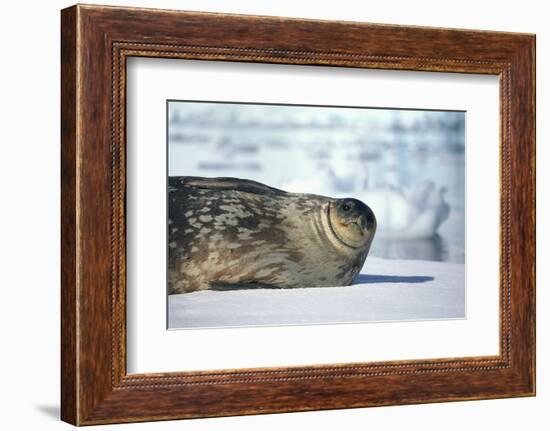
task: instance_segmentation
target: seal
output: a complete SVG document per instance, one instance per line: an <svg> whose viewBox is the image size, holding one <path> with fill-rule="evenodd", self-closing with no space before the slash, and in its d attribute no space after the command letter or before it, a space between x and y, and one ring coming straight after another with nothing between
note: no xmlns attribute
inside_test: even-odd
<svg viewBox="0 0 550 431"><path fill-rule="evenodd" d="M247 287L282 288L344 286L350 285L363 266L376 230L376 219L374 213L365 203L353 198L337 199L319 195L286 192L251 180L230 178L169 177L168 189L168 294L174 294L209 289L226 289Z"/></svg>

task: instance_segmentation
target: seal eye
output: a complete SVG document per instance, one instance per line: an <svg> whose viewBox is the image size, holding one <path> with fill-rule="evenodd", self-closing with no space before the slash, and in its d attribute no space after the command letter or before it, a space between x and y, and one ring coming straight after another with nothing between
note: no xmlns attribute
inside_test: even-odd
<svg viewBox="0 0 550 431"><path fill-rule="evenodd" d="M347 211L351 210L351 205L349 203L345 203L344 205L343 203L342 209L343 211Z"/></svg>

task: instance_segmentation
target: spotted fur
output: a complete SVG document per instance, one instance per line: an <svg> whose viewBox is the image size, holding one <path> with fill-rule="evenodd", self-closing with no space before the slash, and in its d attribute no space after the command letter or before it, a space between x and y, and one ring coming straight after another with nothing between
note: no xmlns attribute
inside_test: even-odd
<svg viewBox="0 0 550 431"><path fill-rule="evenodd" d="M214 288L227 288L246 285L283 288L336 286L349 285L363 266L374 234L375 225L370 224L370 229L357 247L348 246L341 241L331 226L336 226L329 208L340 200L317 195L289 193L253 181L229 178L169 177L168 272L169 293L181 293ZM343 229L342 225L337 225L337 229Z"/></svg>

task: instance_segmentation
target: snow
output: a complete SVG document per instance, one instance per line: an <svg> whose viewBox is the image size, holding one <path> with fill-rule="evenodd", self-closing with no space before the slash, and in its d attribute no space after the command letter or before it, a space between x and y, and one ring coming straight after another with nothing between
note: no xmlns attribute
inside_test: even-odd
<svg viewBox="0 0 550 431"><path fill-rule="evenodd" d="M353 285L344 287L285 289L239 289L223 291L209 290L169 296L169 329L194 328L297 325L412 320L456 319L465 317L465 268L464 264L415 260L393 260L369 257L365 266Z"/></svg>

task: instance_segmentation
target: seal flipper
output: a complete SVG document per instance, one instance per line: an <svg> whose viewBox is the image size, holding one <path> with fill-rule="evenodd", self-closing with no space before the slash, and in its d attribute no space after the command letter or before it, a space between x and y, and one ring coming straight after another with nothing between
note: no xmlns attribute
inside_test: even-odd
<svg viewBox="0 0 550 431"><path fill-rule="evenodd" d="M175 176L173 177L169 177L169 185L174 188L185 187L189 187L199 189L222 190L231 190L262 195L288 195L285 191L275 188L266 185L252 180L229 177L223 177L211 178L188 176Z"/></svg>
<svg viewBox="0 0 550 431"><path fill-rule="evenodd" d="M210 283L209 290L219 291L240 290L266 289L285 289L282 287L264 283L248 282L250 283L223 283L217 282L219 283Z"/></svg>

